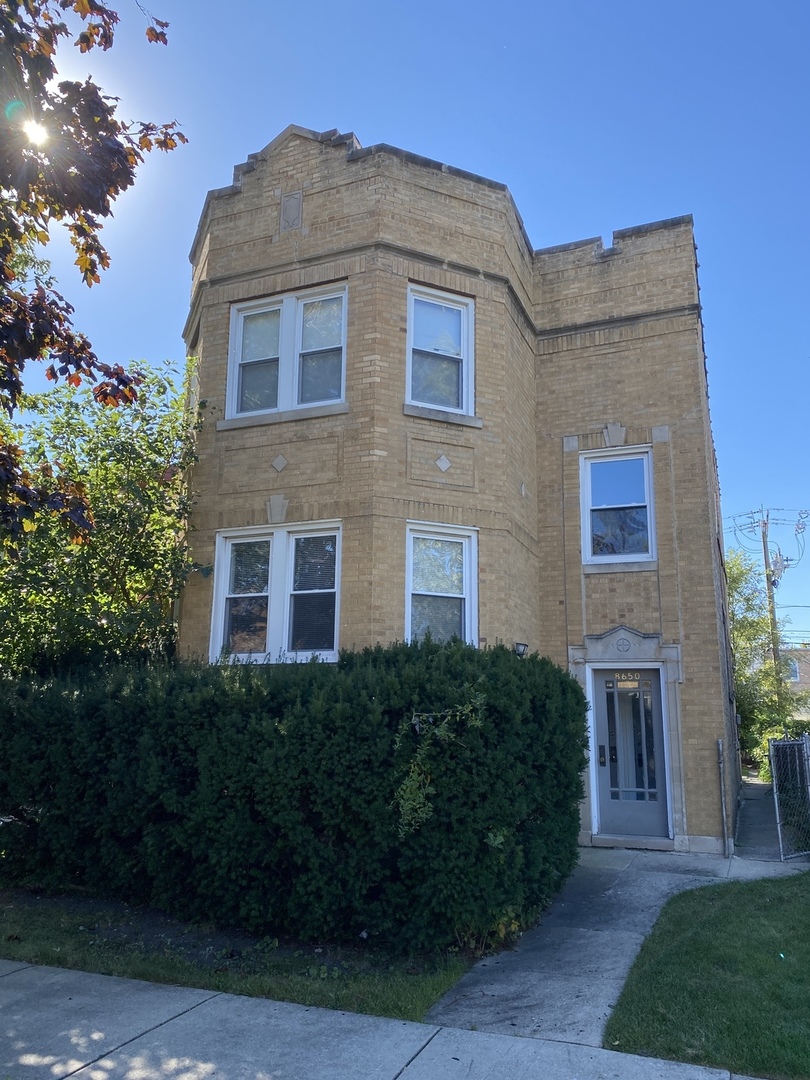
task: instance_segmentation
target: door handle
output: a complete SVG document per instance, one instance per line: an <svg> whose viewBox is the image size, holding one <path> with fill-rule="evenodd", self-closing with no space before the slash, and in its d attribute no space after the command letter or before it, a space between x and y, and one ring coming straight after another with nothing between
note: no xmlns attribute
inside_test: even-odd
<svg viewBox="0 0 810 1080"><path fill-rule="evenodd" d="M601 744L599 746L599 765L603 768L606 764L605 745Z"/></svg>

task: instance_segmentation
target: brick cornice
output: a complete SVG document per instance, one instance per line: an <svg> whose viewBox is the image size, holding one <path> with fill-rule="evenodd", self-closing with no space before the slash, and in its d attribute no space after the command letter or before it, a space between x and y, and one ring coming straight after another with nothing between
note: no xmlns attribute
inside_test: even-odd
<svg viewBox="0 0 810 1080"><path fill-rule="evenodd" d="M538 352L552 351L543 348L544 342L555 341L555 349L560 348L560 339L584 335L591 337L602 335L601 342L605 343L626 338L628 328L635 328L641 324L671 319L700 318L701 308L699 304L689 304L670 308L644 311L627 315L539 330L537 332ZM588 344L594 344L592 339Z"/></svg>

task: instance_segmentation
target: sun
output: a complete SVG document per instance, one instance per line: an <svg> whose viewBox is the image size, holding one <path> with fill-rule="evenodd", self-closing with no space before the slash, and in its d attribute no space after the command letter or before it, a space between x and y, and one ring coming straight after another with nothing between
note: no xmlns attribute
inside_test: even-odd
<svg viewBox="0 0 810 1080"><path fill-rule="evenodd" d="M42 145L48 140L48 133L46 128L40 122L33 120L28 120L23 125L23 129L30 143L37 145Z"/></svg>

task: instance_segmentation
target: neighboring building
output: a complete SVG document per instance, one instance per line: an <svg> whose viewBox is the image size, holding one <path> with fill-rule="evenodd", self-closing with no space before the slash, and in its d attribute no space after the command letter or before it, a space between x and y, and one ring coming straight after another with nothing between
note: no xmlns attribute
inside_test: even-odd
<svg viewBox="0 0 810 1080"><path fill-rule="evenodd" d="M199 436L193 542L196 562L213 565L213 576L194 575L182 598L180 637L185 654L298 660L430 633L437 639L457 634L480 647L521 642L573 671L592 702L590 764L582 813L582 843L701 851L724 850L717 740L726 747L728 833L733 833L737 758L729 673L717 476L711 437L692 223L688 216L620 231L607 250L595 239L534 251L506 186L386 145L362 149L354 136L291 127L235 171L234 185L209 193L194 244L192 307L185 334L190 353L199 356L199 386L215 415Z"/></svg>
<svg viewBox="0 0 810 1080"><path fill-rule="evenodd" d="M786 662L788 687L794 695L802 695L803 700L799 710L799 716L807 715L810 721L810 647L793 647L782 650L782 659Z"/></svg>

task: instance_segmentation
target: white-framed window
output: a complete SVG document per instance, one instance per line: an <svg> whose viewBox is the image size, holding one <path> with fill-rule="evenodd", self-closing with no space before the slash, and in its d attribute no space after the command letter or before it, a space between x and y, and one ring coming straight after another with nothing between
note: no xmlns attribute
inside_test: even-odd
<svg viewBox="0 0 810 1080"><path fill-rule="evenodd" d="M337 660L341 531L339 523L329 522L306 526L260 527L238 530L224 530L217 535L214 574L214 589L210 649L212 663L221 658L267 662L309 659L316 655L327 662Z"/></svg>
<svg viewBox="0 0 810 1080"><path fill-rule="evenodd" d="M414 522L407 525L406 601L406 639L419 641L429 631L434 641L446 641L455 636L477 645L477 572L477 530L447 525Z"/></svg>
<svg viewBox="0 0 810 1080"><path fill-rule="evenodd" d="M787 662L788 670L788 680L792 682L799 682L800 680L799 661L795 658L788 658Z"/></svg>
<svg viewBox="0 0 810 1080"><path fill-rule="evenodd" d="M650 561L655 558L655 537L650 449L618 451L614 450L581 455L582 558L584 563L612 563Z"/></svg>
<svg viewBox="0 0 810 1080"><path fill-rule="evenodd" d="M445 411L474 415L474 303L472 299L413 285L408 290L407 385L407 403Z"/></svg>
<svg viewBox="0 0 810 1080"><path fill-rule="evenodd" d="M274 411L284 411L338 402L344 400L346 317L346 288L333 287L236 304L231 309L230 345L226 416L230 418Z"/></svg>

